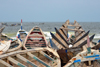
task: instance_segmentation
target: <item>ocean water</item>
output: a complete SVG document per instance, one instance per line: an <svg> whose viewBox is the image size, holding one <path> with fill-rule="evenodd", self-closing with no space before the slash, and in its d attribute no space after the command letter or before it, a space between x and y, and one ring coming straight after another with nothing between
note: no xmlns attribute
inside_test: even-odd
<svg viewBox="0 0 100 67"><path fill-rule="evenodd" d="M55 26L58 30L62 25L63 24L66 22L23 22L22 26L24 27L22 28L28 32L34 27L37 26L41 28L43 32L44 31L49 33L51 30L51 32L55 32L55 28L54 30ZM89 29L90 30L90 34L88 35L92 36L90 35L95 34L94 40L95 39L94 41L98 41L100 38L100 22L78 22L82 27L84 31L85 29L86 33ZM5 28L3 32L4 33L8 35L8 36L15 37L17 32L20 28L21 26L20 25L12 26L10 25L13 24L20 24L20 22L7 22L7 25L9 26L5 26ZM71 21L70 23L72 23Z"/></svg>

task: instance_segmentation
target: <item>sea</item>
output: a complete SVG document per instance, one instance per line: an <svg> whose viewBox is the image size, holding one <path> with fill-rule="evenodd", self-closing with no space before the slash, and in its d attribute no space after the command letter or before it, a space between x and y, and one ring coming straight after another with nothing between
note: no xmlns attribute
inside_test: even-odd
<svg viewBox="0 0 100 67"><path fill-rule="evenodd" d="M50 36L50 32L55 32L55 28L54 30L55 26L58 30L65 22L23 22L22 24L22 28L28 32L34 27L37 26L41 28L43 32L47 34L48 35L49 34ZM94 33L95 35L94 40L92 41L98 42L98 41L100 38L100 22L77 22L82 26L83 30L87 31L86 32L90 30L90 32L89 36L93 35ZM5 24L5 28L3 32L3 33L9 36L10 37L14 37L12 38L16 37L17 30L18 31L21 27L20 22L3 22L4 26ZM73 24L73 22L71 22L69 23Z"/></svg>

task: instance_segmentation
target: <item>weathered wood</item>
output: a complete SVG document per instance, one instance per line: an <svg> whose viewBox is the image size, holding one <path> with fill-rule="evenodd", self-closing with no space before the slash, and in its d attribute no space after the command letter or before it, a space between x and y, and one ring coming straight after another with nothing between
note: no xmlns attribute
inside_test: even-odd
<svg viewBox="0 0 100 67"><path fill-rule="evenodd" d="M55 60L48 55L42 51L40 51L41 54L47 58L52 61L53 61Z"/></svg>
<svg viewBox="0 0 100 67"><path fill-rule="evenodd" d="M68 26L79 27L81 27L81 25L72 25L70 24L66 26Z"/></svg>
<svg viewBox="0 0 100 67"><path fill-rule="evenodd" d="M0 37L2 32L5 28L6 27L4 27L3 26L0 30Z"/></svg>
<svg viewBox="0 0 100 67"><path fill-rule="evenodd" d="M65 28L61 27L61 29L67 30L76 31L85 31L83 30L73 29Z"/></svg>
<svg viewBox="0 0 100 67"><path fill-rule="evenodd" d="M33 63L25 58L19 54L17 54L16 57L17 57L23 61L29 64L34 67L39 67Z"/></svg>
<svg viewBox="0 0 100 67"><path fill-rule="evenodd" d="M59 31L58 32L57 28L55 28L56 32L65 42L67 46L67 48L69 44Z"/></svg>
<svg viewBox="0 0 100 67"><path fill-rule="evenodd" d="M20 50L22 48L22 44L20 40L18 38L17 40L19 44L17 47L12 48L11 49L12 46L10 46L11 50L10 48L7 52L12 52L13 51ZM17 46L15 45L17 44L13 45L14 46ZM12 45L12 44L11 43L11 45Z"/></svg>
<svg viewBox="0 0 100 67"><path fill-rule="evenodd" d="M69 23L69 20L68 20L63 24L64 28L65 26L66 28Z"/></svg>
<svg viewBox="0 0 100 67"><path fill-rule="evenodd" d="M68 35L67 37L68 31L66 31L66 34L63 29L59 29L59 31L67 41L68 37Z"/></svg>
<svg viewBox="0 0 100 67"><path fill-rule="evenodd" d="M37 61L41 63L47 67L51 67L43 61L38 58L29 52L26 54L28 55Z"/></svg>
<svg viewBox="0 0 100 67"><path fill-rule="evenodd" d="M89 34L90 31L89 31L82 36L76 41L73 43L73 45L82 39Z"/></svg>
<svg viewBox="0 0 100 67"><path fill-rule="evenodd" d="M64 48L62 45L60 45L58 41L53 38L52 39L53 43L57 46L58 49L62 49L63 48L64 50L65 46Z"/></svg>
<svg viewBox="0 0 100 67"><path fill-rule="evenodd" d="M50 31L50 33L52 37L53 38L60 44L65 48L67 48L56 36L52 33Z"/></svg>
<svg viewBox="0 0 100 67"><path fill-rule="evenodd" d="M99 63L96 61L93 62L93 67L100 67L100 63Z"/></svg>
<svg viewBox="0 0 100 67"><path fill-rule="evenodd" d="M87 40L86 40L79 45L76 47L81 47L86 44L87 44ZM95 35L96 34L92 35L89 39L91 40L89 41L92 41ZM72 46L75 47L75 46L76 45Z"/></svg>
<svg viewBox="0 0 100 67"><path fill-rule="evenodd" d="M10 57L6 58L11 62L21 67L28 67L26 66L21 63Z"/></svg>
<svg viewBox="0 0 100 67"><path fill-rule="evenodd" d="M1 59L0 58L0 63L1 63L6 66L9 67L13 67L13 66L6 62Z"/></svg>
<svg viewBox="0 0 100 67"><path fill-rule="evenodd" d="M57 50L58 49L59 49L52 40L53 39L48 39L50 40L49 43L52 48Z"/></svg>

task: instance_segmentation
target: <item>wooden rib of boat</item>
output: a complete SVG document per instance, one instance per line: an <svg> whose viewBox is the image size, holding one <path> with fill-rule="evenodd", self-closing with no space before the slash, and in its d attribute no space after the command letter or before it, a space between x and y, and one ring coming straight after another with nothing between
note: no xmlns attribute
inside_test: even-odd
<svg viewBox="0 0 100 67"><path fill-rule="evenodd" d="M3 33L2 32L0 39L2 40L9 41L9 40L13 41L14 39L10 37Z"/></svg>
<svg viewBox="0 0 100 67"><path fill-rule="evenodd" d="M51 38L50 41L51 48L58 50L59 49L54 43Z"/></svg>
<svg viewBox="0 0 100 67"><path fill-rule="evenodd" d="M60 38L58 38L52 33L50 33L53 39L54 38L62 47L63 48L68 48L61 42L62 41L58 39ZM60 47L59 46L59 48L60 48Z"/></svg>
<svg viewBox="0 0 100 67"><path fill-rule="evenodd" d="M88 35L90 31L89 31L86 33L73 43L75 46L75 42L76 43Z"/></svg>
<svg viewBox="0 0 100 67"><path fill-rule="evenodd" d="M7 52L13 52L18 50L22 50L22 46L23 48L22 43L19 39L15 39L17 40L11 41L11 44Z"/></svg>
<svg viewBox="0 0 100 67"><path fill-rule="evenodd" d="M60 60L60 59L57 53L53 50L49 48L34 48L36 49L31 49L16 51L12 52L1 55L0 56L0 66L3 67L61 67Z"/></svg>
<svg viewBox="0 0 100 67"><path fill-rule="evenodd" d="M28 34L23 45L25 49L30 49L36 47L47 47L47 42L44 34L40 28L38 27L33 27Z"/></svg>
<svg viewBox="0 0 100 67"><path fill-rule="evenodd" d="M10 45L11 41L0 41L0 55L6 52L7 52L7 51L9 48L11 44Z"/></svg>
<svg viewBox="0 0 100 67"><path fill-rule="evenodd" d="M57 28L55 28L56 33L63 39L66 44L66 45L70 45L69 44L59 31L58 32ZM69 46L67 46L67 47L68 47Z"/></svg>

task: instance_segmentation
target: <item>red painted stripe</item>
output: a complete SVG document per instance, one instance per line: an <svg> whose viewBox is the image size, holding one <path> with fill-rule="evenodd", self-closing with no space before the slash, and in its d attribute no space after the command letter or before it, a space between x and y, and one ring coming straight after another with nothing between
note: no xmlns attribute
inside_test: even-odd
<svg viewBox="0 0 100 67"><path fill-rule="evenodd" d="M21 18L21 22L22 24L22 20Z"/></svg>

